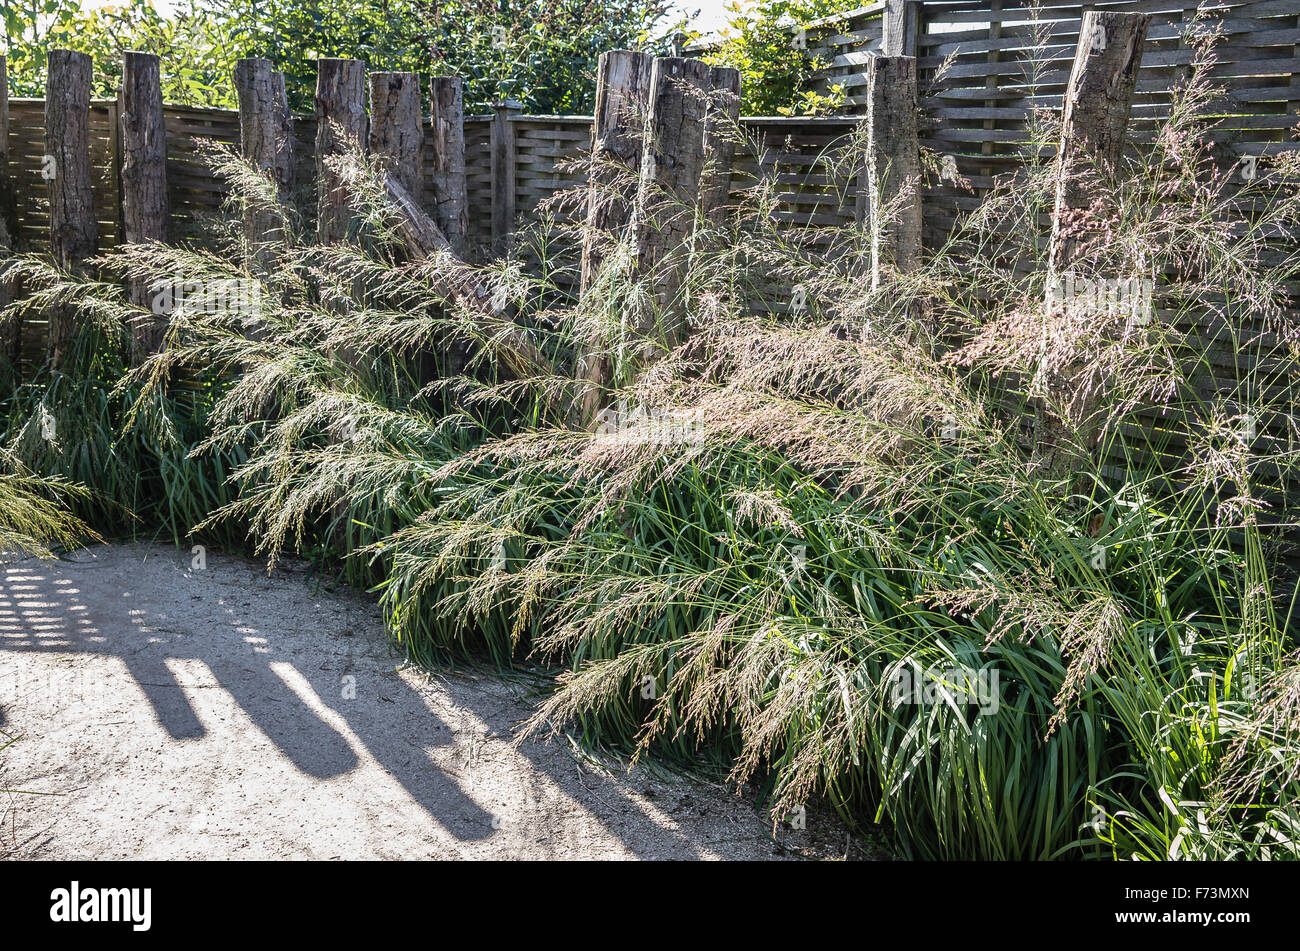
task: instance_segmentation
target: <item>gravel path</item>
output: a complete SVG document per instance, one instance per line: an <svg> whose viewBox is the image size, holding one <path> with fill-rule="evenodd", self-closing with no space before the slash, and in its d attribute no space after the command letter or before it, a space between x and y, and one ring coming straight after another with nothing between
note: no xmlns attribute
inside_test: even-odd
<svg viewBox="0 0 1300 951"><path fill-rule="evenodd" d="M0 731L18 740L0 755L0 856L37 859L357 858L776 858L782 855L753 804L716 785L597 765L559 741L511 746L513 731L530 710L518 688L492 675L425 676L389 652L376 606L352 593L316 591L301 564L274 571L241 559L208 553L205 569L194 570L190 555L165 546L127 545L92 548L51 564L27 560L4 569L0 583ZM810 831L792 832L785 845L807 854L844 856L846 836L828 821L809 822Z"/></svg>

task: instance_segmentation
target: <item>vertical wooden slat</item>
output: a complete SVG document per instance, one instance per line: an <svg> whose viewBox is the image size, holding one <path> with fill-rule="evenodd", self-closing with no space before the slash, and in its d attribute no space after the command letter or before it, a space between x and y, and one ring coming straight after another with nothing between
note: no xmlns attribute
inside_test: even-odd
<svg viewBox="0 0 1300 951"><path fill-rule="evenodd" d="M317 196L317 236L322 244L336 243L346 238L352 218L347 190L325 160L346 149L365 150L368 137L366 107L366 77L365 64L359 60L330 58L318 59L315 99L317 127L315 149Z"/></svg>
<svg viewBox="0 0 1300 951"><path fill-rule="evenodd" d="M887 0L883 16L881 54L888 56L916 56L916 40L919 22L919 3L914 0Z"/></svg>
<svg viewBox="0 0 1300 951"><path fill-rule="evenodd" d="M89 121L92 62L90 55L69 50L51 50L48 56L45 137L46 167L49 171L50 229L51 252L58 266L72 270L80 269L82 262L96 253L98 231L93 200L89 137ZM78 329L76 314L71 309L59 307L51 310L48 329L48 353L52 369L65 365Z"/></svg>
<svg viewBox="0 0 1300 951"><path fill-rule="evenodd" d="M495 106L491 135L492 231L493 248L498 254L505 250L514 227L516 198L515 171L517 161L513 118L522 112L522 105L514 101L503 101Z"/></svg>
<svg viewBox="0 0 1300 951"><path fill-rule="evenodd" d="M121 236L124 243L162 242L167 238L168 203L166 177L166 142L159 57L152 54L129 51L124 54L120 109L119 147L114 149L120 170L121 196ZM151 320L141 318L132 329L133 353L137 360L156 352L162 341L166 324L159 314ZM128 289L132 302L143 308L149 308L149 289L147 281L134 281Z"/></svg>
<svg viewBox="0 0 1300 951"><path fill-rule="evenodd" d="M700 213L715 224L720 224L724 218L731 190L737 135L737 126L741 105L741 79L738 70L726 67L715 67L710 70L709 81L710 85L704 135L704 164L702 169L700 191Z"/></svg>
<svg viewBox="0 0 1300 951"><path fill-rule="evenodd" d="M433 152L432 185L435 201L434 218L443 230L457 255L463 257L469 252L469 232L462 80L458 77L436 76L431 79L430 93ZM513 221L513 209L507 215Z"/></svg>

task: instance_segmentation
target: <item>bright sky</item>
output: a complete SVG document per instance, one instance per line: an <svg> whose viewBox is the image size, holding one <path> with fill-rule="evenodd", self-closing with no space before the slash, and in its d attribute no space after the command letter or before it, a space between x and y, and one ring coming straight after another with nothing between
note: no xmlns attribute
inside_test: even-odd
<svg viewBox="0 0 1300 951"><path fill-rule="evenodd" d="M692 17L695 27L703 33L708 34L720 30L726 23L728 15L725 9L732 0L675 0L673 6L675 10L680 11Z"/></svg>

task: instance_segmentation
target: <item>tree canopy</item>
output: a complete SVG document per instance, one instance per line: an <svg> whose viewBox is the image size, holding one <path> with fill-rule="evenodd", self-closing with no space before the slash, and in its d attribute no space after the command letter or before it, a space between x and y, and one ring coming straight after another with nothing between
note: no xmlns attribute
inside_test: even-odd
<svg viewBox="0 0 1300 951"><path fill-rule="evenodd" d="M600 52L620 47L666 52L664 0L184 0L170 17L161 15L150 0L136 0L91 11L75 0L2 0L12 95L40 96L44 93L46 53L52 48L78 49L95 57L96 95L112 96L120 79L121 51L136 48L161 55L165 97L170 101L233 107L231 76L237 59L256 55L274 60L284 73L292 107L311 110L317 57L350 57L364 60L370 69L415 71L423 77L450 73L464 79L466 110L483 110L499 99L516 99L533 113L583 113L593 107L595 65Z"/></svg>

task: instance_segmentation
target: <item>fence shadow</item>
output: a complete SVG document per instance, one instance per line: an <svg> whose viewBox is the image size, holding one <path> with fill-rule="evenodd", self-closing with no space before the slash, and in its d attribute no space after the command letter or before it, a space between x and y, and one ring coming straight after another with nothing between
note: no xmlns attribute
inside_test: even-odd
<svg viewBox="0 0 1300 951"><path fill-rule="evenodd" d="M412 684L397 674L378 623L360 631L329 620L314 624L308 614L319 602L299 579L267 579L258 567L235 559L209 555L208 571L196 572L181 564L172 549L97 549L51 564L28 560L0 572L0 666L18 667L9 657L28 651L71 658L70 680L57 684L5 679L0 703L15 705L11 717L36 693L47 692L39 708L77 717L94 707L77 708L89 690L128 690L131 684L89 684L75 676L79 656L117 657L171 744L182 745L210 738L213 732L189 699L198 688L217 687L235 702L294 770L320 781L341 777L362 766L359 751L372 757L434 821L460 842L479 842L499 833L495 819L461 784L472 783L473 763L453 773L437 764L430 751L456 743L466 724L447 721ZM578 780L577 764L565 752L529 744L509 754L543 785L555 785L636 855L700 857L701 849L682 831L655 821L618 781L601 784L598 795ZM445 686L453 702L486 735L507 739L524 712L519 701L466 680L451 677ZM192 671L196 662L206 667L215 683L197 684L177 670ZM296 621L286 628L284 611L298 608ZM348 676L356 682L355 698L346 694Z"/></svg>

